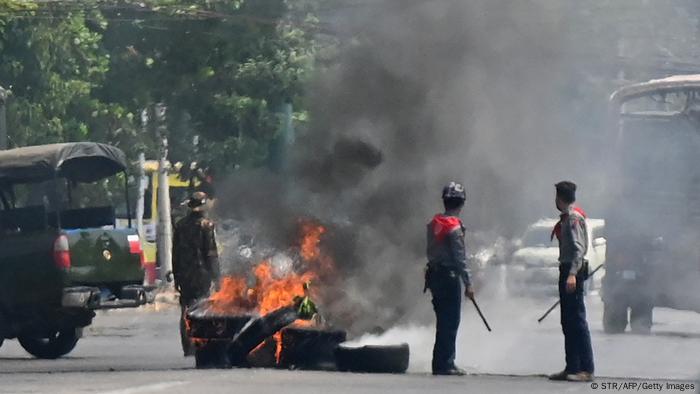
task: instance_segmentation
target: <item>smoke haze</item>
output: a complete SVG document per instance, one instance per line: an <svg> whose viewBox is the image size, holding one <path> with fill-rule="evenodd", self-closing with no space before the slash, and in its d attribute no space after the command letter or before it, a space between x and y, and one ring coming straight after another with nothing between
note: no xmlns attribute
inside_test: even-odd
<svg viewBox="0 0 700 394"><path fill-rule="evenodd" d="M398 0L369 2L347 2L323 16L342 44L330 67L321 70L309 90L312 120L308 131L297 139L287 172L280 174L261 172L235 174L221 195L218 216L238 218L272 245L289 245L291 230L300 216L314 217L331 228L323 242L333 253L344 280L335 302L323 307L340 325L355 334L399 324L431 322L428 298L421 293L425 260L425 226L433 214L442 210L440 192L443 185L452 180L465 183L468 198L463 218L470 234L514 236L520 234L526 225L543 216L555 216L553 183L566 178L580 184L579 198L592 216L600 215L600 180L607 98L613 86L604 82L581 79L580 53L604 47L604 53L587 53L587 59L617 56L616 38L604 29L594 37L597 47L588 40L588 26L573 16L579 10L574 1ZM600 92L588 88L594 83L606 85ZM654 14L649 5L633 12ZM626 48L627 54L637 54L634 48ZM593 102L594 107L580 105Z"/></svg>

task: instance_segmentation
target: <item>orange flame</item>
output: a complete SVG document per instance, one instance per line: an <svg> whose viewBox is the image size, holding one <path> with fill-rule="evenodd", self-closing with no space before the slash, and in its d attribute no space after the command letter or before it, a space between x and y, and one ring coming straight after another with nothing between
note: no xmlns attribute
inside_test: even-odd
<svg viewBox="0 0 700 394"><path fill-rule="evenodd" d="M321 237L326 231L324 227L320 225L316 225L310 222L304 221L301 223L302 237L300 247L300 254L304 261L312 261L318 259L321 253L319 245L320 243Z"/></svg>
<svg viewBox="0 0 700 394"><path fill-rule="evenodd" d="M254 302L251 298L250 292L244 278L229 276L223 278L221 282L220 290L211 295L210 298L212 311L216 313L229 313L233 311L248 311L254 308Z"/></svg>
<svg viewBox="0 0 700 394"><path fill-rule="evenodd" d="M220 290L210 296L211 310L216 313L234 313L244 311L256 311L262 316L277 309L292 305L295 297L307 295L304 285L308 283L314 283L328 277L334 272L334 263L330 256L325 255L321 249L321 237L327 231L322 225L309 221L300 221L301 237L298 244L299 252L303 265L297 272L286 273L283 277L276 277L269 259L262 261L253 269L255 283L254 287L249 287L245 278L234 276L226 277L222 279ZM276 359L279 364L282 347L282 336L280 331L273 336L277 346ZM316 286L312 286L310 296L316 300L318 295ZM313 323L305 321L297 321L295 325L309 326Z"/></svg>

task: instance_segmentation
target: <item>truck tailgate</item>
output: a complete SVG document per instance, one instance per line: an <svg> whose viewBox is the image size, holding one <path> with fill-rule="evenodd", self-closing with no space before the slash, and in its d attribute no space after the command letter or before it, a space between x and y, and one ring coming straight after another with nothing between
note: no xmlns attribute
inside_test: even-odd
<svg viewBox="0 0 700 394"><path fill-rule="evenodd" d="M67 280L72 284L88 285L97 286L115 284L141 284L144 277L143 268L141 264L141 253L140 244L135 229L79 229L77 230L66 230L65 233L68 238L70 247L71 266Z"/></svg>

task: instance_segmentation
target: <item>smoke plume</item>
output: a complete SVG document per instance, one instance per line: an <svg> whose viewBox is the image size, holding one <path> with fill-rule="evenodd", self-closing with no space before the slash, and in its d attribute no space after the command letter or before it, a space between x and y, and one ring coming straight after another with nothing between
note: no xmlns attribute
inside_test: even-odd
<svg viewBox="0 0 700 394"><path fill-rule="evenodd" d="M309 91L311 122L309 129L296 140L287 171L279 174L263 172L233 174L220 196L218 216L238 219L272 245L287 245L298 217L313 217L330 227L324 243L333 253L343 279L335 302L324 307L343 327L359 333L400 323L430 321L429 301L422 293L425 258L425 226L433 214L441 211L440 191L443 185L452 180L465 183L468 198L463 217L469 233L515 235L538 217L554 215L553 183L566 178L580 184L579 198L585 203L596 197L600 158L594 147L603 139L607 86L599 96L586 96L585 86L591 82L579 79L581 66L578 48L594 48L582 35L580 19L574 18L577 3L540 0L516 1L471 0L390 0L342 2L322 16L340 43L337 57L325 68L321 68ZM597 114L576 106L585 101L601 103ZM615 38L596 36L598 44ZM587 56L615 56L607 52Z"/></svg>

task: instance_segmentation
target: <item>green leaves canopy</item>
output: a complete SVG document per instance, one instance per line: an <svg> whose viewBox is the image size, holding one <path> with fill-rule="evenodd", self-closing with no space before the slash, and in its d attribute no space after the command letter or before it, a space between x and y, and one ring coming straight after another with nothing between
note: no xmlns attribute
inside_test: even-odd
<svg viewBox="0 0 700 394"><path fill-rule="evenodd" d="M133 157L142 148L152 157L156 141L151 110L159 102L167 108L166 122L171 144L171 160L207 160L221 169L237 166L259 166L268 160L269 148L278 138L281 121L280 108L285 103L293 103L295 119L306 119L301 98L314 54L313 30L316 22L314 15L315 2L274 0L264 1L183 1L165 0L138 2L85 1L81 2L36 2L0 0L0 85L13 91L8 106L8 126L11 145L16 146L64 141L93 140L120 145ZM151 111L149 121L143 125L141 113ZM198 150L192 143L195 134L201 138Z"/></svg>

